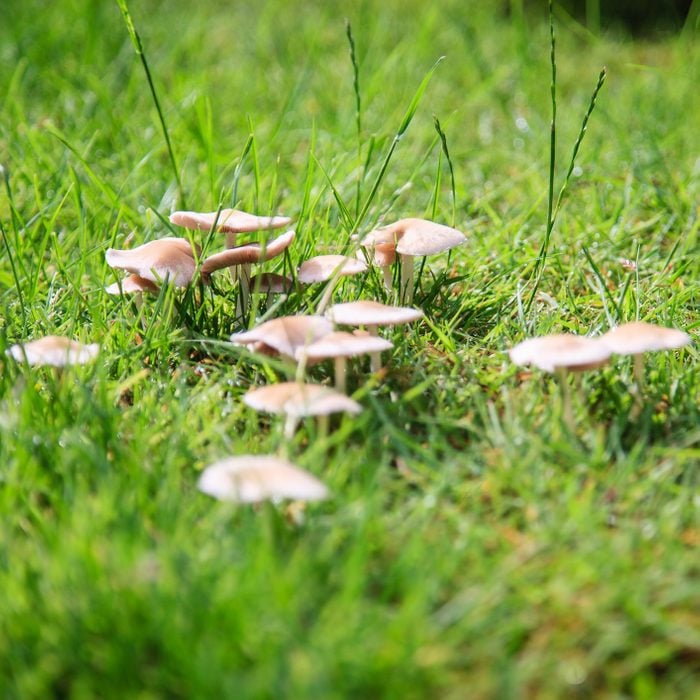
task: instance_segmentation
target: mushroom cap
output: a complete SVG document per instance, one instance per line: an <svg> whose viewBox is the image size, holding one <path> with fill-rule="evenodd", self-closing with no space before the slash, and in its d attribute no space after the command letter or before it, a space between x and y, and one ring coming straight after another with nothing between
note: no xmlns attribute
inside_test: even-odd
<svg viewBox="0 0 700 700"><path fill-rule="evenodd" d="M249 331L232 334L231 341L235 344L254 345L254 349L259 348L256 344L261 343L265 349L270 348L281 354L294 359L298 349L312 343L333 331L332 324L322 316L310 316L299 315L275 318Z"/></svg>
<svg viewBox="0 0 700 700"><path fill-rule="evenodd" d="M257 263L269 260L279 255L290 246L294 239L296 233L292 230L285 233L265 244L255 243L234 247L208 257L203 263L201 269L203 275L208 275L217 270L237 265Z"/></svg>
<svg viewBox="0 0 700 700"><path fill-rule="evenodd" d="M379 337L370 335L357 335L345 332L333 332L305 347L300 348L297 352L297 359L304 357L312 361L316 361L340 357L351 357L369 353L378 353L392 348L393 344L389 341Z"/></svg>
<svg viewBox="0 0 700 700"><path fill-rule="evenodd" d="M363 326L385 326L398 325L415 321L423 317L423 312L418 309L407 307L393 307L374 301L363 300L336 304L328 309L327 316L334 322L341 325Z"/></svg>
<svg viewBox="0 0 700 700"><path fill-rule="evenodd" d="M240 456L226 458L212 464L205 469L198 480L199 490L220 500L241 503L251 503L273 499L289 499L309 501L320 500L328 497L328 490L324 484L312 475L287 461L270 456Z"/></svg>
<svg viewBox="0 0 700 700"><path fill-rule="evenodd" d="M297 276L299 281L304 284L309 284L327 281L336 274L343 276L351 276L367 271L367 264L361 260L340 255L320 255L305 261L299 268Z"/></svg>
<svg viewBox="0 0 700 700"><path fill-rule="evenodd" d="M600 339L584 337L566 334L555 334L526 340L510 349L509 354L511 361L520 366L527 365L533 365L547 372L552 372L559 368L564 368L574 371L581 371L601 366L607 362L611 354L611 348Z"/></svg>
<svg viewBox="0 0 700 700"><path fill-rule="evenodd" d="M399 254L413 256L424 256L431 255L446 251L465 242L466 238L463 233L454 228L427 220L416 218L406 218L398 221L388 226L371 232L363 238L362 245L366 247L376 247L381 246L381 256L388 260L391 247Z"/></svg>
<svg viewBox="0 0 700 700"><path fill-rule="evenodd" d="M248 392L243 398L245 404L257 411L290 415L297 417L304 417L314 415L327 415L338 412L344 412L356 414L362 411L362 407L357 402L344 395L330 388L318 385L295 382L286 382L262 387Z"/></svg>
<svg viewBox="0 0 700 700"><path fill-rule="evenodd" d="M250 278L249 283L250 291L253 293L257 292L262 293L287 293L293 288L294 282L291 278L275 273L261 273Z"/></svg>
<svg viewBox="0 0 700 700"><path fill-rule="evenodd" d="M638 354L650 351L677 349L691 342L690 335L678 329L663 327L644 322L630 322L612 329L602 336L602 340L610 347L613 353L623 355Z"/></svg>
<svg viewBox="0 0 700 700"><path fill-rule="evenodd" d="M157 293L159 288L155 283L150 281L135 274L131 274L125 278L119 283L114 283L105 288L105 292L111 295L144 293L143 292Z"/></svg>
<svg viewBox="0 0 700 700"><path fill-rule="evenodd" d="M51 335L23 344L15 344L8 349L7 353L20 363L26 360L30 366L47 366L60 367L78 364L85 364L95 359L99 351L99 344L84 345L78 342L62 336Z"/></svg>
<svg viewBox="0 0 700 700"><path fill-rule="evenodd" d="M107 264L114 268L122 269L152 282L158 283L167 279L177 287L185 287L191 282L196 270L196 266L193 249L189 241L184 238L167 237L149 242L135 248L126 250L112 249L107 249L105 256Z"/></svg>
<svg viewBox="0 0 700 700"><path fill-rule="evenodd" d="M264 217L253 215L236 209L223 209L218 212L205 212L177 211L172 213L169 218L172 223L192 230L205 231L210 231L216 223L216 231L234 233L250 232L284 227L291 223L291 218L282 216Z"/></svg>

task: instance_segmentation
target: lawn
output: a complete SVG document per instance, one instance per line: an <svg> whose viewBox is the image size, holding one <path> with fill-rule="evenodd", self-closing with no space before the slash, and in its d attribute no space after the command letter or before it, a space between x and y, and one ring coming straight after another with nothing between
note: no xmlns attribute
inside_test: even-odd
<svg viewBox="0 0 700 700"><path fill-rule="evenodd" d="M700 326L700 50L694 30L633 39L604 31L596 35L556 10L556 200L602 67L607 70L543 256L550 176L550 36L546 12L507 17L495 4L461 0L338 3L134 1L130 7L160 104L160 114L116 1L4 2L0 14L0 518L0 698L636 698L700 698L700 366L697 355ZM421 323L382 332L395 344L380 373L370 374L365 361L351 361L348 388L363 413L331 420L329 431L306 419L288 442L279 417L258 415L241 401L251 388L294 377L286 364L231 344L228 337L265 318L316 311L325 286L298 287L285 298L259 298L244 322L236 312L237 287L220 271L211 287L165 288L142 303L103 292L121 276L105 264L105 251L185 233L167 221L175 209L233 208L294 217L295 242L285 255L263 265L265 270L291 273L311 255L354 251L351 236L407 216L431 219L463 230L468 241L448 254L427 258L412 303L426 313ZM637 319L685 330L694 341L684 350L647 355L640 404L629 357L570 380L576 426L565 424L557 379L512 365L506 350L528 337L563 331L592 336ZM196 489L201 470L219 458L245 454L282 454L323 480L333 495L320 503L241 505L218 502ZM14 344L50 334L66 335L102 348L93 364L54 371L15 362L5 352ZM339 283L332 300L395 299L373 270ZM306 381L332 385L331 365L309 366ZM194 236L212 252L222 247L218 234Z"/></svg>

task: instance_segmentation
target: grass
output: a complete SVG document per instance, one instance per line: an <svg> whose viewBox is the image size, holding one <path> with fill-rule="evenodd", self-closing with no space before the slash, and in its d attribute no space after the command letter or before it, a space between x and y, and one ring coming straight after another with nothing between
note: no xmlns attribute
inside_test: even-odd
<svg viewBox="0 0 700 700"><path fill-rule="evenodd" d="M600 68L608 72L553 229L537 295L526 309L546 229L551 122L549 32L545 16L506 20L483 3L324 3L300 12L286 3L133 3L131 8L163 112L159 115L117 4L63 0L57 4L10 3L0 20L0 161L5 169L0 198L0 592L0 698L250 697L329 698L522 697L691 698L700 685L698 469L700 454L698 171L698 46L688 34L636 42L590 32L557 15L557 182L561 184ZM172 234L166 220L180 196L174 163L189 207L207 211L222 206L295 215L298 238L287 258L266 268L291 270L312 253L337 252L352 231L405 216L432 216L468 232L468 245L425 266L415 301L428 316L423 324L389 334L397 346L383 382L355 371L349 386L366 410L357 417L335 420L325 440L305 421L289 449L291 459L323 478L335 496L307 509L302 525L293 525L285 507L239 508L214 502L195 490L201 468L228 454L277 452L281 445L282 422L253 415L239 400L248 388L284 377L284 366L256 358L224 342L235 329L235 291L223 273L198 306L195 293L168 290L142 307L101 293L115 278L104 262L104 250ZM624 359L585 377L575 397L576 435L563 426L555 378L515 371L504 351L528 335L560 331L595 334L635 317L686 329L696 342L684 352L648 356L644 408L634 417L632 362ZM102 344L99 362L58 375L5 360L9 344L55 332ZM334 298L384 297L380 277L342 281ZM300 312L319 303L323 289L295 293L273 310L259 305L258 315ZM417 104L411 101L439 57L445 55ZM312 380L330 382L330 366L312 368ZM619 258L637 261L637 273L626 271ZM167 124L172 154L160 125Z"/></svg>

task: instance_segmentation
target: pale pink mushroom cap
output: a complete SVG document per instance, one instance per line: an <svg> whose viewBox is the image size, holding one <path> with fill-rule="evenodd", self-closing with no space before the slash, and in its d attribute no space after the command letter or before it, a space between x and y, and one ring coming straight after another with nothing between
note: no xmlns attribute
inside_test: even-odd
<svg viewBox="0 0 700 700"><path fill-rule="evenodd" d="M84 345L66 337L51 335L23 344L16 344L10 347L7 352L18 362L27 361L30 366L47 366L60 367L79 364L85 364L95 359L99 351L99 344Z"/></svg>
<svg viewBox="0 0 700 700"><path fill-rule="evenodd" d="M122 269L152 282L158 283L167 279L177 287L187 286L192 280L196 270L196 266L193 249L188 239L169 237L152 241L132 249L124 250L108 249L105 254L106 263L114 268Z"/></svg>
<svg viewBox="0 0 700 700"><path fill-rule="evenodd" d="M105 292L111 295L144 293L142 292L157 293L159 289L157 285L149 280L141 277L135 274L132 274L122 280L121 283L115 283L106 287Z"/></svg>
<svg viewBox="0 0 700 700"><path fill-rule="evenodd" d="M253 503L267 500L288 499L308 501L321 500L327 498L329 494L326 486L314 476L287 461L270 456L240 456L228 458L215 462L204 470L198 481L199 490L220 500L238 503Z"/></svg>
<svg viewBox="0 0 700 700"><path fill-rule="evenodd" d="M291 223L291 218L282 216L264 217L253 215L236 209L223 209L219 212L205 212L177 211L172 213L169 218L171 223L191 230L210 231L216 222L216 230L221 232L234 233L250 232L284 227Z"/></svg>
<svg viewBox="0 0 700 700"><path fill-rule="evenodd" d="M297 315L277 318L266 322L249 331L233 334L230 339L234 344L253 345L256 350L259 343L265 348L272 348L277 352L290 358L295 359L297 350L317 340L333 331L332 324L322 316L309 316Z"/></svg>
<svg viewBox="0 0 700 700"><path fill-rule="evenodd" d="M611 348L600 339L577 336L572 334L555 334L525 340L508 351L512 362L519 366L533 365L547 372L553 372L558 368L563 368L574 371L581 371L601 366L607 362L611 354Z"/></svg>
<svg viewBox="0 0 700 700"><path fill-rule="evenodd" d="M615 354L628 355L640 354L649 351L669 350L680 348L691 342L690 336L681 330L663 327L643 322L631 322L619 326L609 331L602 336L602 340L606 343Z"/></svg>
<svg viewBox="0 0 700 700"><path fill-rule="evenodd" d="M202 275L208 275L217 270L238 265L257 263L269 260L279 255L290 246L295 237L295 231L289 231L265 244L253 243L231 248L208 257L201 266Z"/></svg>
<svg viewBox="0 0 700 700"><path fill-rule="evenodd" d="M413 322L423 317L423 312L418 309L407 307L393 307L374 301L357 301L337 304L328 309L327 316L335 323L340 325L363 326L390 326Z"/></svg>
<svg viewBox="0 0 700 700"><path fill-rule="evenodd" d="M357 335L345 332L333 332L325 336L306 347L300 348L297 352L297 359L304 357L308 360L313 361L343 357L351 357L371 353L378 353L393 348L393 344L389 341L379 337L370 335Z"/></svg>
<svg viewBox="0 0 700 700"><path fill-rule="evenodd" d="M323 386L296 382L285 382L259 388L248 392L243 398L245 404L257 411L289 415L301 418L314 415L328 415L332 413L343 412L354 414L361 412L362 408L358 403L343 394Z"/></svg>
<svg viewBox="0 0 700 700"><path fill-rule="evenodd" d="M306 260L300 267L298 271L298 280L304 284L309 284L327 281L337 274L341 276L351 276L367 271L367 266L365 262L361 260L340 255L323 255Z"/></svg>
<svg viewBox="0 0 700 700"><path fill-rule="evenodd" d="M366 247L380 247L380 256L389 261L389 252L392 246L396 252L402 255L417 256L427 256L446 251L465 242L466 238L463 233L453 228L427 220L416 218L406 218L398 221L388 226L369 233L362 239L362 245Z"/></svg>

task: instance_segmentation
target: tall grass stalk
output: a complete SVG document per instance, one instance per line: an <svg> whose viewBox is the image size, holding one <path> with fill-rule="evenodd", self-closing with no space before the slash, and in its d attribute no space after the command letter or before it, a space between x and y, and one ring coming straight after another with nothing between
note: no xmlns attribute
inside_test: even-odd
<svg viewBox="0 0 700 700"><path fill-rule="evenodd" d="M556 115L557 111L556 94L556 61L555 38L552 1L550 0L549 8L551 78L551 92L552 114L550 134L549 182L548 189L547 220L545 236L536 261L533 273L535 281L524 311L529 312L536 296L545 266L552 233L557 216L560 210L562 201L575 166L576 159L587 128L589 119L595 108L598 95L603 86L607 75L605 67L601 70L587 110L585 114L574 146L566 175L555 203L554 196L554 181L556 161Z"/></svg>
<svg viewBox="0 0 700 700"><path fill-rule="evenodd" d="M121 11L130 37L136 53L142 63L153 102L156 109L167 148L172 169L178 191L179 206L183 209L187 208L185 196L174 152L163 112L160 103L140 36L135 26L128 7L127 0L116 0Z"/></svg>

